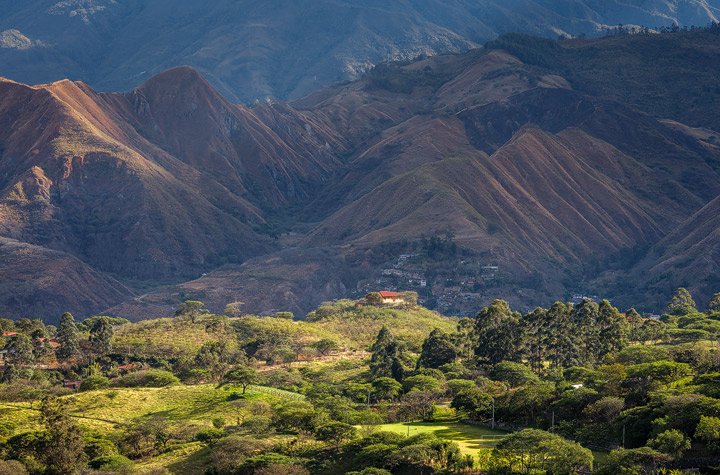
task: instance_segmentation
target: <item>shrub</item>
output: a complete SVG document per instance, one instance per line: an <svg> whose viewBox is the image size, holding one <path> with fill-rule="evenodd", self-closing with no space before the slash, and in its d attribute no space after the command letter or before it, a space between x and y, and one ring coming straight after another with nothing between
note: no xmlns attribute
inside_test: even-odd
<svg viewBox="0 0 720 475"><path fill-rule="evenodd" d="M269 416L253 416L244 421L241 426L242 428L255 435L263 435L268 434L271 430L271 426L272 422Z"/></svg>
<svg viewBox="0 0 720 475"><path fill-rule="evenodd" d="M108 439L97 437L85 437L85 446L84 450L89 460L93 460L98 458L118 454L118 449L114 442Z"/></svg>
<svg viewBox="0 0 720 475"><path fill-rule="evenodd" d="M90 467L96 470L102 470L103 472L124 473L131 473L133 465L133 462L125 456L117 454L98 457L89 462Z"/></svg>
<svg viewBox="0 0 720 475"><path fill-rule="evenodd" d="M222 429L214 428L209 428L199 431L195 436L195 440L207 443L221 438L224 436L224 432Z"/></svg>
<svg viewBox="0 0 720 475"><path fill-rule="evenodd" d="M648 446L674 458L680 458L685 450L689 449L691 445L690 439L686 437L683 433L675 429L671 429L663 432L648 442Z"/></svg>
<svg viewBox="0 0 720 475"><path fill-rule="evenodd" d="M115 381L117 385L127 387L163 387L179 383L179 379L170 372L161 370L150 369L148 370L142 370L119 377Z"/></svg>
<svg viewBox="0 0 720 475"><path fill-rule="evenodd" d="M303 467L299 465L291 464L271 464L264 467L256 469L254 472L254 475L309 475L309 471Z"/></svg>
<svg viewBox="0 0 720 475"><path fill-rule="evenodd" d="M90 376L83 380L80 386L80 391L85 391L101 389L108 387L110 383L108 378L104 376L99 374L95 374Z"/></svg>
<svg viewBox="0 0 720 475"><path fill-rule="evenodd" d="M5 461L0 459L0 475L27 475L28 471L22 463L16 460L9 460Z"/></svg>
<svg viewBox="0 0 720 475"><path fill-rule="evenodd" d="M360 471L356 471L348 472L347 475L392 475L390 471L384 469L372 467L367 467Z"/></svg>
<svg viewBox="0 0 720 475"><path fill-rule="evenodd" d="M213 447L210 457L210 464L216 473L235 473L239 472L241 467L248 457L259 453L267 449L269 445L267 441L260 440L236 436L230 436L217 440Z"/></svg>

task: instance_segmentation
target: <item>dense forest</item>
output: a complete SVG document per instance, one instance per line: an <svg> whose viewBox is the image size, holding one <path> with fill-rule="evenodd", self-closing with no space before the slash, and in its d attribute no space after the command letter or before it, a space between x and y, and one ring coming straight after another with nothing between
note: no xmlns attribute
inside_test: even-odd
<svg viewBox="0 0 720 475"><path fill-rule="evenodd" d="M561 303L520 315L501 299L480 310L475 318L451 319L417 306L410 295L405 304L394 306L344 300L326 303L299 321L286 311L266 318L243 314L240 302L228 305L224 315L210 314L199 301L186 301L171 318L132 323L103 315L78 322L67 312L56 328L34 319L1 320L3 369L0 397L0 473L206 473L210 474L459 473L678 473L695 468L707 473L720 464L720 294L715 295L703 313L685 289L678 289L661 318L645 318L632 308L622 313L608 302Z"/></svg>

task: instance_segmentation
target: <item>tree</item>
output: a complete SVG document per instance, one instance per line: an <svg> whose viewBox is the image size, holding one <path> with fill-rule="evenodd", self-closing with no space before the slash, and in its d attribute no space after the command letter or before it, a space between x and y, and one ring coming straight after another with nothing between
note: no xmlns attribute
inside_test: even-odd
<svg viewBox="0 0 720 475"><path fill-rule="evenodd" d="M89 340L92 348L95 353L101 355L109 353L112 351L112 346L111 342L114 332L111 322L106 318L99 318L93 322L92 326L90 329L90 335Z"/></svg>
<svg viewBox="0 0 720 475"><path fill-rule="evenodd" d="M540 380L536 374L528 367L520 363L511 362L507 361L503 361L494 366L490 374L493 380L506 382L512 387L517 387L529 384L535 384L540 382Z"/></svg>
<svg viewBox="0 0 720 475"><path fill-rule="evenodd" d="M413 306L417 305L418 299L418 293L413 291L404 291L406 292L402 292L403 300L404 300L406 305Z"/></svg>
<svg viewBox="0 0 720 475"><path fill-rule="evenodd" d="M383 326L379 332L374 343L371 348L372 354L370 364L371 375L375 378L380 377L392 377L398 381L402 380L405 374L406 346L404 342L395 338L387 327Z"/></svg>
<svg viewBox="0 0 720 475"><path fill-rule="evenodd" d="M242 393L245 394L247 387L253 384L257 381L257 371L251 367L238 367L226 373L223 377L220 386L231 384L240 385L242 388Z"/></svg>
<svg viewBox="0 0 720 475"><path fill-rule="evenodd" d="M714 294L708 303L708 310L714 312L720 312L720 292Z"/></svg>
<svg viewBox="0 0 720 475"><path fill-rule="evenodd" d="M673 296L668 306L668 313L675 315L684 315L692 312L696 310L696 305L689 291L684 288L679 288Z"/></svg>
<svg viewBox="0 0 720 475"><path fill-rule="evenodd" d="M452 363L456 360L458 353L452 340L451 336L447 333L440 329L436 328L429 335L422 345L421 353L417 363L418 368L424 367L429 368L438 368L446 364Z"/></svg>
<svg viewBox="0 0 720 475"><path fill-rule="evenodd" d="M496 467L506 467L515 473L533 473L537 471L545 471L549 473L575 473L592 468L593 458L591 451L574 442L569 441L558 435L536 429L525 429L511 434L498 443L492 453L491 460Z"/></svg>
<svg viewBox="0 0 720 475"><path fill-rule="evenodd" d="M591 364L600 359L599 354L604 343L602 339L600 324L600 307L596 302L586 299L573 307L571 319L574 326L580 339L580 343L576 345L578 359L576 363L583 364Z"/></svg>
<svg viewBox="0 0 720 475"><path fill-rule="evenodd" d="M389 377L378 377L372 381L373 394L377 400L394 400L399 396L402 390L402 384L394 379Z"/></svg>
<svg viewBox="0 0 720 475"><path fill-rule="evenodd" d="M312 344L311 347L318 351L323 357L330 353L338 349L339 347L338 343L332 339L326 338L317 341Z"/></svg>
<svg viewBox="0 0 720 475"><path fill-rule="evenodd" d="M66 312L61 317L57 337L58 342L60 346L57 351L57 357L61 360L68 360L73 358L80 354L79 337L79 332L72 313Z"/></svg>
<svg viewBox="0 0 720 475"><path fill-rule="evenodd" d="M479 388L471 388L460 391L453 399L451 403L451 407L465 414L470 420L480 421L486 419L492 408L493 400L492 396Z"/></svg>
<svg viewBox="0 0 720 475"><path fill-rule="evenodd" d="M595 354L598 360L602 360L608 354L619 351L627 345L628 326L626 320L622 317L617 309L611 305L608 300L603 300L599 306L597 326L598 326L600 339Z"/></svg>
<svg viewBox="0 0 720 475"><path fill-rule="evenodd" d="M62 475L78 473L85 460L83 436L82 432L69 415L63 401L54 397L47 396L42 401L40 409L41 419L47 431L48 443L43 454L47 467L47 473Z"/></svg>
<svg viewBox="0 0 720 475"><path fill-rule="evenodd" d="M243 315L242 309L241 308L245 303L240 301L236 301L227 304L224 309L224 314L229 317L239 317Z"/></svg>
<svg viewBox="0 0 720 475"><path fill-rule="evenodd" d="M659 434L648 442L648 446L668 455L676 459L680 458L685 450L689 449L691 445L690 439L686 437L683 433L675 429L670 429Z"/></svg>
<svg viewBox="0 0 720 475"><path fill-rule="evenodd" d="M204 303L200 301L192 300L186 300L179 306L175 313L176 317L186 318L190 319L193 324L196 323L197 317L203 314L207 314L208 312L204 307Z"/></svg>
<svg viewBox="0 0 720 475"><path fill-rule="evenodd" d="M574 321L574 309L572 305L561 302L556 302L547 312L548 325L547 326L547 340L546 345L550 349L548 357L554 367L567 367L582 363L584 350L583 346L588 336L578 332L578 328Z"/></svg>
<svg viewBox="0 0 720 475"><path fill-rule="evenodd" d="M716 451L720 448L720 418L712 416L701 416L699 422L696 427L694 437L703 441L713 450Z"/></svg>
<svg viewBox="0 0 720 475"><path fill-rule="evenodd" d="M649 447L642 447L634 449L617 449L610 452L607 462L603 465L602 474L613 475L623 473L634 474L657 473L656 470L661 466L671 461L670 457Z"/></svg>
<svg viewBox="0 0 720 475"><path fill-rule="evenodd" d="M357 429L352 425L340 422L333 421L318 427L315 432L315 435L318 440L333 442L337 448L343 441L344 441L353 439L357 434Z"/></svg>
<svg viewBox="0 0 720 475"><path fill-rule="evenodd" d="M200 368L205 369L209 372L214 381L218 381L225 373L229 365L230 356L227 350L227 346L225 342L215 341L210 341L205 343L199 348L194 360L196 366Z"/></svg>
<svg viewBox="0 0 720 475"><path fill-rule="evenodd" d="M458 356L464 359L468 359L473 356L477 346L475 330L474 329L474 319L465 317L460 319L457 324L456 330L452 337Z"/></svg>
<svg viewBox="0 0 720 475"><path fill-rule="evenodd" d="M500 300L495 300L491 305L482 309L475 318L475 331L477 342L475 353L479 360L492 364L505 360L511 360L519 357L520 339L520 321L519 314L511 310L507 302Z"/></svg>
<svg viewBox="0 0 720 475"><path fill-rule="evenodd" d="M625 403L622 398L611 396L607 396L590 404L584 408L583 413L591 419L592 421L602 423L610 423L617 419L624 407Z"/></svg>
<svg viewBox="0 0 720 475"><path fill-rule="evenodd" d="M382 297L379 292L372 292L367 294L366 299L367 303L373 305L381 305L383 300Z"/></svg>
<svg viewBox="0 0 720 475"><path fill-rule="evenodd" d="M542 308L538 308L523 317L522 350L525 358L533 371L539 372L547 360L551 350L549 343L549 337L548 333L551 322L548 320L547 311Z"/></svg>
<svg viewBox="0 0 720 475"><path fill-rule="evenodd" d="M25 333L18 333L10 338L10 340L6 346L8 362L19 367L32 365L35 361L35 356L33 350L33 345L31 340Z"/></svg>
<svg viewBox="0 0 720 475"><path fill-rule="evenodd" d="M417 391L413 391L403 395L398 405L398 412L401 418L408 421L419 420L427 420L432 415L436 398L435 394L431 392Z"/></svg>
<svg viewBox="0 0 720 475"><path fill-rule="evenodd" d="M406 392L417 391L436 391L440 389L441 384L439 380L432 376L421 374L409 376L404 379L402 385Z"/></svg>

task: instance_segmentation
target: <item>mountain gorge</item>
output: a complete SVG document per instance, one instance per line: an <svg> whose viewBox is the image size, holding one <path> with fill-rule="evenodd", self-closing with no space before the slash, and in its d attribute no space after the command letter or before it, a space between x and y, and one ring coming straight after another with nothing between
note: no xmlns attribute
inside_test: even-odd
<svg viewBox="0 0 720 475"><path fill-rule="evenodd" d="M249 107L230 102L193 68L177 67L159 74L127 93L99 93L83 82L63 81L31 87L9 80L0 80L0 230L4 289L0 293L0 312L10 315L55 313L66 309L84 315L100 312L130 317L168 314L184 298L198 298L217 311L229 302L242 301L251 312L290 310L301 314L324 300L363 293L380 285L416 289L427 303L450 312L465 313L501 294L521 309L582 293L642 303L648 311L658 309L673 287L703 281L694 288L701 300L720 287L716 233L720 184L720 146L713 112L720 90L712 87L712 68L720 59L720 35L717 29L546 42L529 36L507 35L481 49L377 66L356 81L335 85L293 102L268 102ZM700 91L704 94L691 116L680 106L677 91ZM623 85L623 98L616 97L611 86L583 79L594 69L596 76ZM656 69L652 53L661 43L673 66ZM20 293L10 278L22 266L25 285ZM55 306L43 305L49 292L57 296ZM675 75L685 67L698 74ZM623 74L608 74L623 64ZM74 283L63 288L62 277Z"/></svg>

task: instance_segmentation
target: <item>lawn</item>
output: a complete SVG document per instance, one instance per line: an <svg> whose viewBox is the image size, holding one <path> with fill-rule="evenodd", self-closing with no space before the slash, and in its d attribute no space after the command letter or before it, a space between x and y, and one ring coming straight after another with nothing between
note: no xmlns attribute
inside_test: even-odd
<svg viewBox="0 0 720 475"><path fill-rule="evenodd" d="M376 426L378 430L394 432L404 435L415 435L419 433L433 433L439 437L448 440L456 442L459 446L462 453L472 455L477 458L481 451L485 452L493 448L502 437L508 433L498 430L493 430L485 427L449 421L442 421L438 422L416 422L384 424Z"/></svg>

